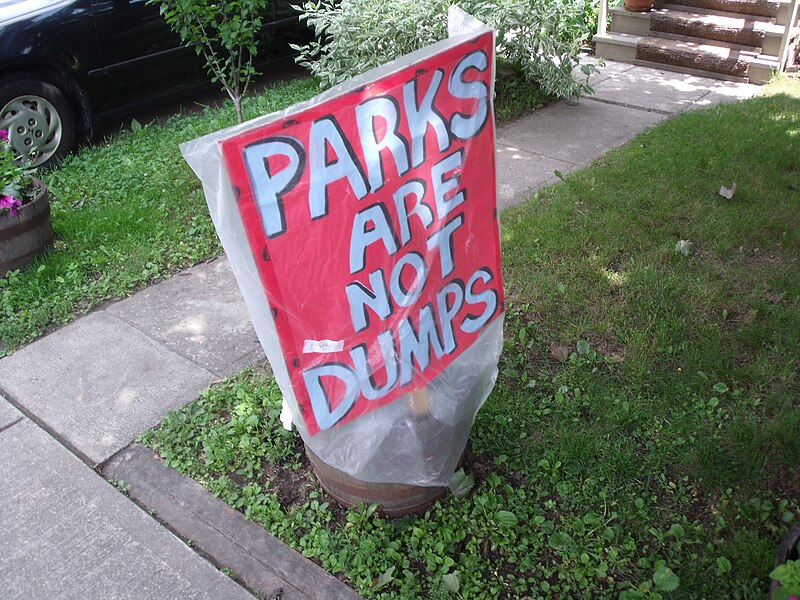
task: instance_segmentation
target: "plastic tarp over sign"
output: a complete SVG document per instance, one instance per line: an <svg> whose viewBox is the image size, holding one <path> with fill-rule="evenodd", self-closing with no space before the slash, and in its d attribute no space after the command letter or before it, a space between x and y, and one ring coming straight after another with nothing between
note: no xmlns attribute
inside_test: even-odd
<svg viewBox="0 0 800 600"><path fill-rule="evenodd" d="M494 33L457 9L451 9L451 38L356 78L305 103L182 145L183 154L203 182L209 209L294 422L308 447L324 462L363 481L443 486L457 466L476 414L494 385L502 342L503 295L497 215L492 94L494 78ZM468 33L453 36L454 21Z"/></svg>

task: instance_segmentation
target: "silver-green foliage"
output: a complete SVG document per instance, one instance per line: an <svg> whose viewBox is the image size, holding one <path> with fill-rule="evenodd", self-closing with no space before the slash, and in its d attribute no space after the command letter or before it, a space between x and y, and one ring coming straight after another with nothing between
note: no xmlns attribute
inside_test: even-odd
<svg viewBox="0 0 800 600"><path fill-rule="evenodd" d="M445 38L447 34L446 17L448 8L455 0L319 0L295 6L316 34L316 40L304 46L292 46L299 51L298 63L308 68L326 86L331 86L371 68ZM558 97L568 97L592 91L586 83L586 77L594 67L583 64L581 76L575 77L575 69L579 64L579 50L590 34L583 21L587 4L581 0L464 0L458 3L460 7L497 30L497 51L499 60L527 79L538 84L545 93Z"/></svg>

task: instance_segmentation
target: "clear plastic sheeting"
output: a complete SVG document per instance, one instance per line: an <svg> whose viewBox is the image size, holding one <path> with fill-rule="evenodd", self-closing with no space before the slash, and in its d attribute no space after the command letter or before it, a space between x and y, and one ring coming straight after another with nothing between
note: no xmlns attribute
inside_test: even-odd
<svg viewBox="0 0 800 600"><path fill-rule="evenodd" d="M355 235L332 235L319 215L309 224L308 249L301 241L288 249L295 259L308 251L307 267L281 270L283 257L277 228L290 229L297 220L292 205L308 197L314 180L297 166L306 167L305 148L300 141L298 115L307 115L329 102L361 94L361 107L372 98L363 90L413 68L438 86L436 69L427 68L438 56L474 42L488 28L453 6L449 14L449 39L387 64L289 109L182 144L182 153L202 182L210 213L291 417L308 448L330 466L365 482L445 486L460 461L476 414L494 386L502 344L503 310L495 195L493 116L490 111L493 80L493 36L487 46L491 51L471 52L439 87L465 103L449 115L449 145L435 166L425 165L431 197L417 195L417 203L403 208L385 189L414 179L410 166L402 174L399 144L392 149L396 172L381 164L380 185L374 185L375 172L365 173L363 184L342 178L353 188L346 200L361 210L375 200L392 206L392 224L406 211L406 228L397 235L396 255L382 251L393 241L371 239L379 224L360 231L371 245L363 251L366 263L378 256L385 262L371 272L388 275L400 259L409 261L386 288L392 295L392 315L376 315L377 280L352 267ZM242 139L233 156L262 141L256 134L272 127L286 133L271 138L296 153L280 163L265 163L261 180L274 184L281 176L277 169L299 168L296 177L270 199L241 185L242 175L231 166L230 140ZM363 295L361 308L373 326L387 329L373 338L368 328L355 326L359 312L334 273L349 259L352 280L371 294ZM352 359L345 382L325 387L317 379L316 399L309 389L308 373ZM415 137L412 126L396 125L396 139L407 139L408 163L413 163L413 146L438 140L433 125ZM284 209L283 221L272 223L273 233L253 232L253 213L264 220ZM350 309L331 313L333 303L324 298L330 291L350 302ZM349 395L354 387L363 392L351 394L352 408L335 407L334 393ZM373 144L389 139L388 128L373 129ZM337 181L324 191L337 201L344 201ZM324 253L312 244L323 236L329 242ZM323 167L329 170L342 160L339 152ZM361 363L374 369L358 369L357 348L364 348ZM388 143L375 151L386 161ZM320 319L312 336L303 328ZM364 165L375 164L375 156L364 155ZM255 181L252 165L242 172ZM381 382L393 392L376 392ZM481 94L480 74L488 84ZM367 191L355 199L361 184ZM487 123L472 127L482 116ZM440 241L449 234L450 245ZM363 135L359 146L366 153ZM414 101L425 104L419 93Z"/></svg>
<svg viewBox="0 0 800 600"><path fill-rule="evenodd" d="M446 485L461 459L477 412L493 388L497 375L497 363L502 347L502 318L494 321L484 332L478 342L471 346L421 392L422 399L418 400L419 393L406 395L379 409L348 423L309 438L300 420L294 421L308 447L328 464L363 481L382 483L401 483L413 485ZM425 410L426 400L430 410Z"/></svg>

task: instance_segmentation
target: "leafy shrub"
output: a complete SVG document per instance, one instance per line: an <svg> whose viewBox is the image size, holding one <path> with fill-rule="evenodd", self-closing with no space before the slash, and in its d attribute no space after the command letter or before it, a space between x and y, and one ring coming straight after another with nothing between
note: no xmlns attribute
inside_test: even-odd
<svg viewBox="0 0 800 600"><path fill-rule="evenodd" d="M596 33L598 28L600 0L591 0L584 3L582 22L589 31L590 37ZM610 9L614 7L620 6L623 4L623 0L608 0L608 24L610 24L611 16Z"/></svg>
<svg viewBox="0 0 800 600"><path fill-rule="evenodd" d="M304 46L292 46L299 51L298 63L308 68L326 86L334 85L348 78L446 37L446 14L453 0L431 0L425 3L414 0L310 0L301 7L296 7L316 34L316 40ZM584 22L586 2L565 0L463 0L459 6L497 30L497 50L500 66L514 71L518 76L535 83L548 95L563 98L592 91L584 77L575 77L574 72L579 63L578 52L590 34ZM582 65L583 74L588 75L594 68L590 65Z"/></svg>

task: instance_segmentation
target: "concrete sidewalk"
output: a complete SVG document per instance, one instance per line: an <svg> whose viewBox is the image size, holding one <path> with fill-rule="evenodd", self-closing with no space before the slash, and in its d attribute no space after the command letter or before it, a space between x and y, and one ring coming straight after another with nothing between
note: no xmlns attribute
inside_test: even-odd
<svg viewBox="0 0 800 600"><path fill-rule="evenodd" d="M586 166L609 150L622 145L647 128L679 112L707 107L715 104L748 98L759 93L760 86L711 79L609 61L588 80L595 90L595 95L581 98L577 105L559 102L534 112L530 116L501 126L497 132L498 174L498 204L503 208L526 201L539 186L559 181L555 171L564 174Z"/></svg>
<svg viewBox="0 0 800 600"><path fill-rule="evenodd" d="M4 598L118 598L249 598L249 592L227 577L103 479L92 467L103 465L171 411L192 401L212 382L259 360L263 355L225 256L192 268L131 297L98 310L0 360L0 508L0 595ZM566 173L584 166L643 130L679 112L752 96L761 88L610 62L590 80L597 94L572 105L560 101L497 130L499 201L501 209L525 201L538 187L557 180L556 171Z"/></svg>

